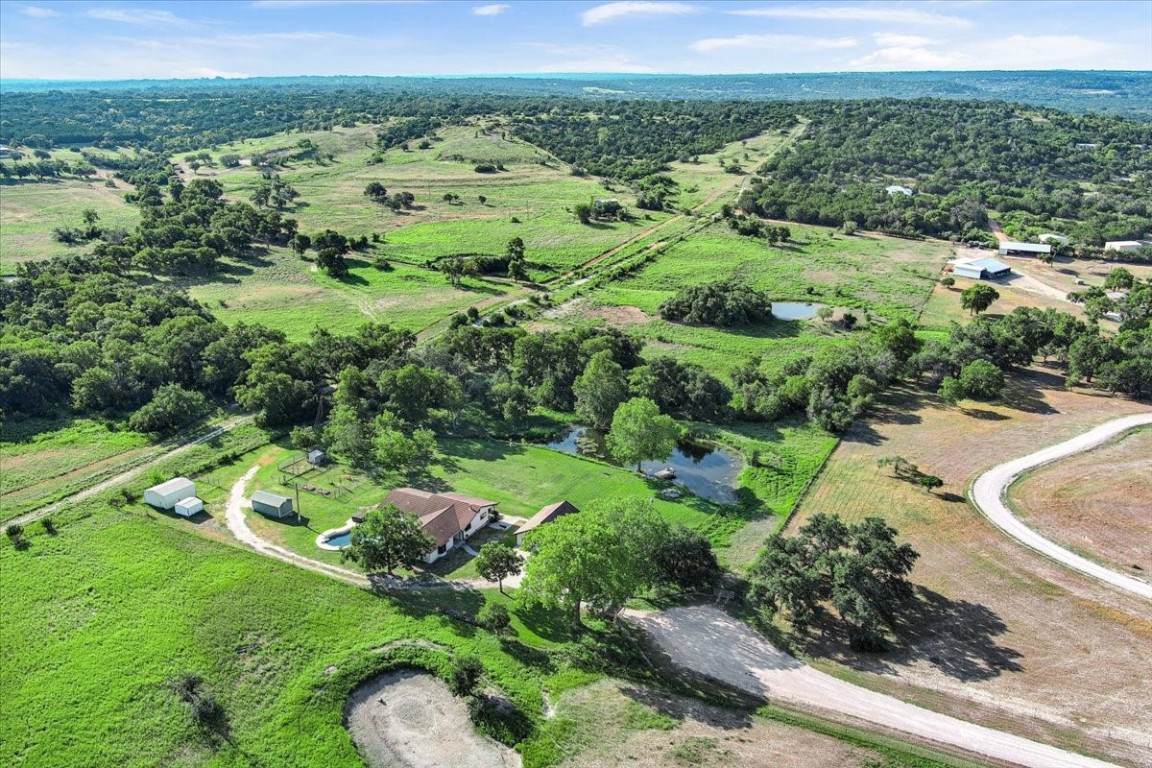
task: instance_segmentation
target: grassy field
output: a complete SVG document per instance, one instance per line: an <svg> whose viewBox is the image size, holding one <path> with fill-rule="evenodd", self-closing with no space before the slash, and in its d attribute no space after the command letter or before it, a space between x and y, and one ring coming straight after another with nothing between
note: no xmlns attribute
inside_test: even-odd
<svg viewBox="0 0 1152 768"><path fill-rule="evenodd" d="M1152 694L1152 682L1143 671L1152 652L1152 610L1142 601L1117 595L1101 585L1029 552L999 532L964 501L965 486L983 469L1045 445L1054 444L1116 416L1144 409L1138 403L1063 390L1053 375L1037 370L1013 379L1001 404L966 403L948 408L935 398L900 392L885 398L876 415L851 427L802 504L794 526L817 512L835 513L852 522L873 514L887 520L921 555L912 575L921 599L902 621L903 631L894 649L880 657L853 654L836 632L798 644L825 669L855 682L970 720L1134 764L1146 763L1152 720L1142 703ZM878 459L898 454L946 482L938 492L929 494L875 466Z"/></svg>
<svg viewBox="0 0 1152 768"><path fill-rule="evenodd" d="M472 614L492 594L449 592L403 602L370 593L187 533L147 516L94 507L90 517L60 525L58 536L33 535L28 551L18 552L6 543L0 552L5 577L0 585L4 662L0 669L5 715L0 724L0 763L27 766L237 766L241 765L354 766L363 765L342 725L343 699L352 686L387 660L378 650L400 640L417 638L449 653L470 653L481 657L494 683L534 721L542 710L541 689L562 690L590 676L520 653L492 635L432 614L436 603ZM184 706L168 691L168 681L187 671L199 673L227 713L228 740L214 747L192 724ZM531 635L564 637L537 623Z"/></svg>
<svg viewBox="0 0 1152 768"><path fill-rule="evenodd" d="M97 473L107 464L119 462L144 452L150 441L147 436L129 431L115 431L102 422L90 419L58 420L29 419L21 422L5 422L0 430L0 520L11 518L52 498L62 485L67 485L74 476Z"/></svg>
<svg viewBox="0 0 1152 768"><path fill-rule="evenodd" d="M272 249L257 263L239 262L227 264L223 273L208 279L175 278L172 282L187 288L193 297L205 303L218 318L227 323L261 323L284 332L293 340L305 339L317 325L336 333L348 333L368 321L384 322L415 332L474 304L507 292L509 283L491 279L465 279L461 289L451 287L441 272L395 263L391 271L381 271L372 266L369 256L349 256L350 278L333 280L317 270L313 263L299 258L288 249Z"/></svg>
<svg viewBox="0 0 1152 768"><path fill-rule="evenodd" d="M41 181L6 181L0 184L0 275L14 274L18 263L30 260L85 251L83 247L65 245L53 239L52 230L62 227L77 227L82 225L81 212L90 207L100 215L100 225L109 228L132 229L140 219L137 209L124 201L123 195L132 188L122 181L115 181L116 188L107 187L103 178L89 180L67 179L49 179Z"/></svg>
<svg viewBox="0 0 1152 768"><path fill-rule="evenodd" d="M1011 486L1008 495L1014 509L1032 528L1084 555L1138 578L1150 578L1152 574L1152 491L1152 429L1131 432L1099 448L1037 469Z"/></svg>
<svg viewBox="0 0 1152 768"><path fill-rule="evenodd" d="M765 358L765 369L778 369L792 358L849 341L852 335L824 321L774 321L767 324L725 329L671 323L658 318L658 306L683 286L719 280L740 280L766 291L772 299L826 303L839 313L851 309L861 318L916 318L932 290L936 277L951 249L944 243L911 241L869 234L853 236L835 235L824 229L791 224L794 243L771 248L762 241L737 235L720 222L688 236L630 275L589 289L577 288L577 296L546 315L545 321L606 323L624 326L647 339L646 355L669 354L724 375L754 354Z"/></svg>
<svg viewBox="0 0 1152 768"><path fill-rule="evenodd" d="M329 227L350 236L384 233L387 242L382 252L386 257L417 263L452 254L503 254L508 241L516 237L524 239L530 270L545 277L584 262L643 229L646 224L667 218L667 214L646 214L635 222L582 226L570 211L575 204L603 197L618 197L625 205L634 206L634 196L621 189L609 189L595 179L570 176L567 167L533 146L470 126L443 127L429 149L388 150L380 163L369 164L374 151L375 127L364 126L327 132L288 134L221 147L217 154L232 153L248 156L254 152L288 148L305 138L312 141L333 160L302 160L278 172L302 197L286 211L300 222L301 232L312 233ZM195 173L185 170L185 178L208 177L219 179L230 197L246 200L262 177L256 167L244 166L236 169L206 168ZM407 191L416 195L416 208L395 213L363 196L364 187L373 180L382 183L390 192ZM492 174L473 171L478 161L502 162L508 170ZM460 202L443 201L447 193L460 196ZM468 160L446 159L459 156Z"/></svg>

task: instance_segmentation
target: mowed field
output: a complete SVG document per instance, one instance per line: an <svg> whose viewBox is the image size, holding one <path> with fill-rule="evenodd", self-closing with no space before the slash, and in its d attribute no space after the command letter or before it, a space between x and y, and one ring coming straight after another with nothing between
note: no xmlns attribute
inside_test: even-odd
<svg viewBox="0 0 1152 768"><path fill-rule="evenodd" d="M391 149L377 165L368 163L375 150L375 126L321 132L285 134L221 147L215 155L230 153L247 157L256 151L289 150L305 138L320 146L321 160L297 160L277 173L300 192L300 198L285 213L299 220L301 232L313 234L329 228L350 236L384 234L386 243L379 253L389 258L418 264L451 254L503 254L509 239L523 238L532 277L543 280L590 259L657 222L667 219L670 214L643 212L635 222L581 225L570 211L574 205L612 196L632 208L636 198L625 189L609 189L594 179L571 176L566 165L533 146L479 126L454 126L441 129L428 149L418 149L418 141L410 142L411 150ZM204 168L194 173L185 167L184 178L202 177L219 179L229 197L245 200L262 180L258 168L244 166L232 169ZM397 213L363 196L364 187L375 180L392 192L408 191L416 196L415 208ZM504 163L506 171L479 174L473 169L478 162ZM459 195L460 202L445 202L444 194Z"/></svg>
<svg viewBox="0 0 1152 768"><path fill-rule="evenodd" d="M1152 430L1145 429L1132 432L1096 449L1035 470L1014 484L1008 492L1014 511L1035 530L1087 557L1099 561L1138 579L1152 580Z"/></svg>
<svg viewBox="0 0 1152 768"><path fill-rule="evenodd" d="M846 236L821 228L790 224L794 242L780 246L768 246L761 240L738 236L722 223L715 223L679 242L629 276L581 293L579 297L548 313L547 318L557 322L600 322L619 325L648 339L646 354L666 354L703 365L715 373L726 374L752 355L765 358L765 369L778 369L792 358L852 339L837 326L815 319L804 321L773 321L766 324L726 329L671 323L658 318L659 305L684 286L722 280L737 280L761 289L773 299L823 303L834 308L837 317L852 310L866 327L867 317L915 319L934 286L934 282L951 251L949 243L917 242L871 234Z"/></svg>
<svg viewBox="0 0 1152 768"><path fill-rule="evenodd" d="M258 262L231 262L219 273L206 279L173 278L174 284L187 288L190 295L201 301L224 323L260 323L286 333L291 340L304 340L318 325L335 333L348 333L368 321L381 322L415 332L483 300L501 296L513 286L510 282L489 278L467 278L459 289L451 286L441 272L394 262L392 271L377 270L371 263L372 255L353 254L347 258L351 275L342 281L326 277L316 266L287 249L270 249Z"/></svg>
<svg viewBox="0 0 1152 768"><path fill-rule="evenodd" d="M85 246L68 246L53 239L52 232L55 228L83 226L81 214L85 209L94 209L100 216L100 227L131 230L139 220L138 210L124 201L124 195L132 189L125 182L115 181L116 188L107 187L103 177L90 180L68 179L48 179L40 181L6 181L0 185L0 274L15 274L17 264L25 261L86 251Z"/></svg>
<svg viewBox="0 0 1152 768"><path fill-rule="evenodd" d="M1041 370L1014 377L1002 405L962 403L962 407L946 407L933 396L898 393L886 398L876 415L851 427L816 482L791 526L795 528L816 512L836 513L850 520L881 516L922 554L911 577L920 588L920 600L904 621L904 636L892 652L876 657L854 655L834 636L811 640L805 653L826 659L820 666L850 680L950 714L1071 748L1101 754L1131 766L1152 764L1152 712L1145 705L1152 693L1146 662L1152 655L1152 606L1136 598L1125 596L1049 561L1016 544L978 514L964 499L966 485L983 469L1068 438L1118 416L1148 409L1127 400L1061 389L1058 378ZM877 459L897 454L945 480L944 488L931 495L877 467Z"/></svg>

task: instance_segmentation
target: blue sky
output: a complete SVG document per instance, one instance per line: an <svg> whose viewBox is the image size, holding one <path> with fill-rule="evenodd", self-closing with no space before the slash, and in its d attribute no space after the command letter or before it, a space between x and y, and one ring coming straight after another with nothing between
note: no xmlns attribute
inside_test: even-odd
<svg viewBox="0 0 1152 768"><path fill-rule="evenodd" d="M1025 69L1109 69L1152 70L1152 0L1024 1L823 2L819 0L737 1L679 0L606 2L476 1L405 2L382 0L184 0L177 2L0 1L0 76L5 78L90 79L225 77L294 75L385 75L591 72L717 73Z"/></svg>

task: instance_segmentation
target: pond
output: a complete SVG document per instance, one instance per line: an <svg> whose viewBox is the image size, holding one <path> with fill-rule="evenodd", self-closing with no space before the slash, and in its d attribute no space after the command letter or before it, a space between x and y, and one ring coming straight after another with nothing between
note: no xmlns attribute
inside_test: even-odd
<svg viewBox="0 0 1152 768"><path fill-rule="evenodd" d="M651 475L668 467L676 472L676 483L684 486L697 496L721 504L735 504L739 476L744 466L739 456L719 448L693 441L681 441L670 458L663 462L651 461L643 462L641 467L645 473ZM604 432L577 426L562 438L549 443L545 447L565 453L586 456L618 464L607 451Z"/></svg>
<svg viewBox="0 0 1152 768"><path fill-rule="evenodd" d="M803 320L815 317L824 304L801 302L780 301L772 302L771 309L772 313L776 318L784 320Z"/></svg>

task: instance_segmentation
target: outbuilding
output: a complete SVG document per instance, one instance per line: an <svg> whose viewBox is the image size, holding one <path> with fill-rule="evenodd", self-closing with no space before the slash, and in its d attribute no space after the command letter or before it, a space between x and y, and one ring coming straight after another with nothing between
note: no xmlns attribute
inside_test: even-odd
<svg viewBox="0 0 1152 768"><path fill-rule="evenodd" d="M889 195L896 194L902 194L907 196L911 196L914 190L908 187L900 185L891 185L886 187L886 191Z"/></svg>
<svg viewBox="0 0 1152 768"><path fill-rule="evenodd" d="M1016 242L1001 242L999 248L999 255L1006 256L1010 255L1033 254L1050 254L1052 250L1051 246L1047 244L1043 244Z"/></svg>
<svg viewBox="0 0 1152 768"><path fill-rule="evenodd" d="M542 525L568 514L578 513L579 509L569 502L565 500L544 507L517 530L517 547L523 547L524 538L527 533Z"/></svg>
<svg viewBox="0 0 1152 768"><path fill-rule="evenodd" d="M179 501L196 496L195 484L189 479L182 477L178 477L147 489L144 493L144 502L155 508L166 510L172 510Z"/></svg>
<svg viewBox="0 0 1152 768"><path fill-rule="evenodd" d="M1152 247L1152 240L1129 240L1125 241L1106 241L1104 248L1105 251L1125 252L1132 252L1141 250L1143 248Z"/></svg>
<svg viewBox="0 0 1152 768"><path fill-rule="evenodd" d="M1011 268L995 259L989 258L963 260L952 263L952 271L954 275L974 279L995 279L1004 277L1011 273Z"/></svg>
<svg viewBox="0 0 1152 768"><path fill-rule="evenodd" d="M257 491L250 497L253 510L269 517L283 518L293 514L293 503L291 498L265 491Z"/></svg>
<svg viewBox="0 0 1152 768"><path fill-rule="evenodd" d="M307 456L307 460L310 465L317 466L324 465L327 461L327 455L323 450L315 449L308 452Z"/></svg>
<svg viewBox="0 0 1152 768"><path fill-rule="evenodd" d="M1070 241L1069 237L1053 233L1046 233L1039 235L1037 239L1042 243L1050 243L1054 242L1063 245L1068 245Z"/></svg>
<svg viewBox="0 0 1152 768"><path fill-rule="evenodd" d="M203 511L204 509L204 503L198 498L193 496L182 499L175 504L173 511L178 515L185 517L191 517Z"/></svg>

